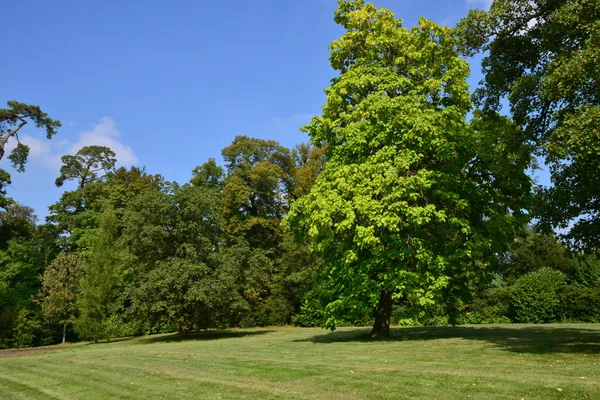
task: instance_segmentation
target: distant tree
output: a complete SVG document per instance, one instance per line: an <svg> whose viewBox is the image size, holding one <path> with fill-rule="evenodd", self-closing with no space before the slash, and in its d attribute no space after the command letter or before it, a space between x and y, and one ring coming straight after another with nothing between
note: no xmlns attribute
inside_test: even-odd
<svg viewBox="0 0 600 400"><path fill-rule="evenodd" d="M571 261L566 247L556 239L555 235L540 233L528 229L519 236L511 246L507 255L500 264L499 272L504 280L511 284L525 274L536 271L542 268L548 268L567 273Z"/></svg>
<svg viewBox="0 0 600 400"><path fill-rule="evenodd" d="M53 120L37 106L21 103L14 101L8 101L8 108L0 109L0 161L5 153L5 147L8 141L15 136L18 141L18 131L22 128L29 122L33 122L37 128L45 128L47 137L50 140L56 133L56 131L61 125L60 121ZM15 148L14 148L9 157L13 165L18 171L22 172L29 153L29 147L19 142Z"/></svg>
<svg viewBox="0 0 600 400"><path fill-rule="evenodd" d="M34 235L37 219L37 217L32 208L13 202L9 202L4 208L0 210L0 249L6 249L9 241L14 239L25 238L30 238Z"/></svg>
<svg viewBox="0 0 600 400"><path fill-rule="evenodd" d="M323 260L321 298L325 301L323 326L334 329L337 323L372 312L375 317L372 336L388 336L393 303L409 297L421 305L444 303L454 321L457 316L457 303L469 294L470 282L485 277L498 253L506 248L527 217L524 211L531 183L524 171L532 164L528 152L510 121L497 115L476 112L471 123L465 121L471 106L466 78L469 72L468 63L457 55L454 31L423 19L411 30L405 29L389 10L379 9L359 1L339 1L335 19L347 32L331 44L331 64L340 74L326 90L327 98L322 114L305 127L315 146L327 145L325 166L309 193L294 203L286 219L287 226L299 236L311 239L313 249Z"/></svg>
<svg viewBox="0 0 600 400"><path fill-rule="evenodd" d="M101 215L99 227L91 231L90 243L85 252L86 261L80 288L80 292L76 299L76 303L79 315L74 321L74 329L80 338L94 340L107 339L124 333L122 324L124 315L124 304L128 296L127 292L131 271L128 267L128 254L119 244L119 223L114 212L108 211Z"/></svg>
<svg viewBox="0 0 600 400"><path fill-rule="evenodd" d="M103 146L93 146L86 146L81 149L74 155L66 155L61 158L63 164L60 170L60 175L55 182L57 187L61 187L65 181L72 180L77 180L79 189L83 188L88 184L98 180L98 172L102 172L106 173L112 171L116 163L115 153L110 148Z"/></svg>
<svg viewBox="0 0 600 400"><path fill-rule="evenodd" d="M309 193L314 183L324 167L326 159L326 147L317 147L304 143L296 146L292 153L295 162L294 183L292 192L292 196L295 200Z"/></svg>
<svg viewBox="0 0 600 400"><path fill-rule="evenodd" d="M136 309L151 320L169 324L176 328L182 337L186 337L191 330L218 326L229 319L229 314L244 302L236 292L235 275L222 273L225 267L220 258L221 233L218 194L217 189L206 186L174 185L169 192L149 192L141 194L130 205L124 217L124 228L122 240L133 256L132 263L138 266L139 285L133 292L133 304Z"/></svg>
<svg viewBox="0 0 600 400"><path fill-rule="evenodd" d="M569 231L566 236L574 247L590 250L598 249L600 230L600 138L597 131L600 124L600 45L600 2L587 0L495 0L488 11L474 10L458 25L457 35L463 40L467 54L482 53L483 81L475 93L475 100L487 111L499 111L502 105L502 99L509 99L511 117L523 130L523 136L535 149L537 155L544 157L551 174L552 187L538 189L538 204L534 210L540 220L539 224L550 232L553 227Z"/></svg>
<svg viewBox="0 0 600 400"><path fill-rule="evenodd" d="M203 164L195 168L192 172L193 176L190 183L195 186L204 186L214 188L220 187L225 177L225 173L224 169L216 164L216 160L213 157Z"/></svg>
<svg viewBox="0 0 600 400"><path fill-rule="evenodd" d="M42 287L38 296L38 301L42 304L44 317L51 319L55 319L63 326L62 335L62 343L66 342L66 332L68 324L72 322L76 315L76 296L79 292L80 280L83 274L83 263L80 255L69 253L60 253L45 270L42 279Z"/></svg>
<svg viewBox="0 0 600 400"><path fill-rule="evenodd" d="M244 136L237 136L231 145L222 150L228 174L224 182L222 206L222 210L224 221L224 229L229 239L238 239L242 236L252 247L271 248L277 247L283 233L281 221L289 206L289 197L290 189L293 183L293 172L294 166L290 151L275 141L252 138Z"/></svg>

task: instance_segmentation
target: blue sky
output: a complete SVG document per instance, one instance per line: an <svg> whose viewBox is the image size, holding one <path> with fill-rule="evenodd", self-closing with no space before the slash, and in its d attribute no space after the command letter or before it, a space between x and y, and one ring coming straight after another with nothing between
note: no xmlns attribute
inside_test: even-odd
<svg viewBox="0 0 600 400"><path fill-rule="evenodd" d="M189 180L192 168L212 157L220 159L220 151L239 134L276 140L289 147L309 139L297 129L319 112L325 98L323 91L334 74L328 63L328 44L343 33L332 20L336 0L183 1L115 1L64 1L20 0L3 4L3 23L0 30L10 50L0 65L0 103L13 100L40 105L51 117L63 121L63 126L52 140L46 140L42 132L29 125L21 131L21 139L32 148L25 174L12 171L5 158L0 164L13 174L13 183L7 193L19 202L33 207L43 220L48 206L57 200L68 185L60 189L54 187L62 155L75 153L81 146L93 144L106 145L116 151L120 164L146 166L148 171L182 183ZM374 0L376 6L390 9L410 27L422 16L443 24L453 25L473 7L488 8L490 0L430 0L412 1ZM478 65L473 65L471 83L475 84L480 78Z"/></svg>

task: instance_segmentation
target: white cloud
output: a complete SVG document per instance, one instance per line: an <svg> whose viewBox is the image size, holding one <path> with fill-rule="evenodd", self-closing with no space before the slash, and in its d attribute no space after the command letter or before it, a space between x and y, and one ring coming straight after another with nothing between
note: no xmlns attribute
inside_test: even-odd
<svg viewBox="0 0 600 400"><path fill-rule="evenodd" d="M102 117L98 123L93 125L91 130L82 132L80 134L79 140L70 146L69 154L74 154L84 146L94 145L105 146L111 148L115 152L118 163L127 166L133 165L139 161L130 147L125 145L118 140L120 134L117 128L116 122L111 117Z"/></svg>
<svg viewBox="0 0 600 400"><path fill-rule="evenodd" d="M35 137L27 135L22 135L19 140L24 144L30 147L29 162L39 162L46 167L54 171L58 172L62 164L61 159L62 155L69 154L74 154L84 146L95 145L110 147L116 154L117 162L119 165L130 166L138 162L137 158L130 147L125 145L119 140L120 134L115 121L109 117L102 117L97 124L93 124L90 130L80 132L77 141L73 142L66 139L56 139L48 140L45 138L39 139ZM11 140L7 143L6 150L7 155L16 145L16 140ZM2 161L3 163L7 162L5 157Z"/></svg>
<svg viewBox="0 0 600 400"><path fill-rule="evenodd" d="M493 2L493 0L465 0L466 4L470 6L482 6L486 9L489 9Z"/></svg>
<svg viewBox="0 0 600 400"><path fill-rule="evenodd" d="M21 140L21 142L30 147L29 158L31 160L39 159L45 166L50 168L53 170L59 170L61 165L60 155L54 153L52 143L46 139L42 140L29 136L24 136Z"/></svg>

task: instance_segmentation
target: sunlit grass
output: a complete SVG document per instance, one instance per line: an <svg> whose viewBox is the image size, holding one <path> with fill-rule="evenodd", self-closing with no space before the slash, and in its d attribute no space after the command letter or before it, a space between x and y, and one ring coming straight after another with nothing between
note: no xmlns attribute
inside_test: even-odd
<svg viewBox="0 0 600 400"><path fill-rule="evenodd" d="M0 399L107 399L274 399L278 398L435 399L493 398L506 399L600 398L600 325L578 324L573 325L520 326L516 325L408 328L393 329L393 340L370 340L366 328L345 328L333 333L317 329L287 328L267 328L196 333L186 341L179 341L175 334L116 340L109 343L88 344L84 343L53 347L51 351L4 357L0 351Z"/></svg>

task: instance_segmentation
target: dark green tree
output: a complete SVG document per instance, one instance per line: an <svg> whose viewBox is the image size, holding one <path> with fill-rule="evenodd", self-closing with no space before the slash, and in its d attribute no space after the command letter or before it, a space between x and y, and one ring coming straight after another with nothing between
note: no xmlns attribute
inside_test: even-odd
<svg viewBox="0 0 600 400"><path fill-rule="evenodd" d="M457 34L462 40L466 54L485 53L482 65L484 78L475 94L476 102L486 111L500 111L503 99L508 99L511 117L523 130L523 135L538 155L544 158L550 169L552 186L539 188L535 213L540 219L539 225L547 230L559 228L568 230L566 237L572 246L589 250L597 249L600 230L600 183L600 138L597 133L600 125L600 63L600 2L587 0L495 0L488 11L474 10L458 26Z"/></svg>

